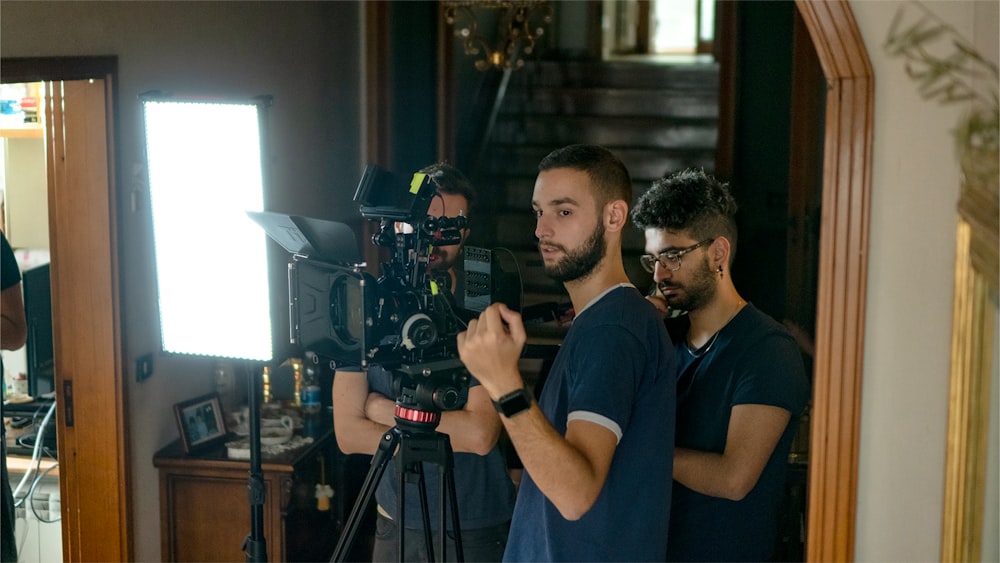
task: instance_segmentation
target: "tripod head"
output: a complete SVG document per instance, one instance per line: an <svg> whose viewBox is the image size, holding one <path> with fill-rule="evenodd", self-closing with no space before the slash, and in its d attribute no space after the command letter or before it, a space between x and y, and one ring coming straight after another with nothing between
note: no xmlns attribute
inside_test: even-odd
<svg viewBox="0 0 1000 563"><path fill-rule="evenodd" d="M351 546L365 507L370 503L373 493L391 459L396 458L399 464L396 508L399 519L397 531L397 548L399 555L403 553L405 527L404 523L406 482L416 482L420 487L425 543L430 560L434 560L422 465L429 462L440 467L439 478L440 506L438 530L446 530L446 513L450 513L458 562L463 560L459 515L453 470L454 466L453 452L448 435L436 431L443 411L460 409L466 404L471 377L459 359L447 359L412 365L394 366L391 370L393 377L392 386L396 397L394 415L397 424L383 435L373 456L371 465L331 561L342 562ZM440 555L446 554L446 534L441 534Z"/></svg>
<svg viewBox="0 0 1000 563"><path fill-rule="evenodd" d="M467 401L470 376L459 359L446 359L412 365L405 364L393 369L393 388L396 398L394 417L399 427L411 432L434 432L440 421L442 412L462 408Z"/></svg>
<svg viewBox="0 0 1000 563"><path fill-rule="evenodd" d="M411 433L431 433L435 432L441 417L441 413L409 408L403 406L397 403L395 408L394 417L397 427Z"/></svg>

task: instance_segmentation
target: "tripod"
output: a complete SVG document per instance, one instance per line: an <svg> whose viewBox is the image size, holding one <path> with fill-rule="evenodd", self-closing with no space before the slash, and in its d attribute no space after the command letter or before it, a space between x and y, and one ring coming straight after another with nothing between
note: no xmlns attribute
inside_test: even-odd
<svg viewBox="0 0 1000 563"><path fill-rule="evenodd" d="M451 514L457 560L464 561L454 476L454 459L449 437L435 430L440 420L441 412L430 412L407 408L397 404L395 410L396 425L383 435L372 460L370 468L331 561L342 562L352 544L364 511L381 479L390 460L394 457L399 460L397 508L398 521L396 542L397 552L401 562L404 558L405 516L405 486L407 482L416 482L418 486L425 544L428 560L435 561L426 487L422 463L429 462L439 466L439 520L441 561L445 561L447 552L446 505Z"/></svg>

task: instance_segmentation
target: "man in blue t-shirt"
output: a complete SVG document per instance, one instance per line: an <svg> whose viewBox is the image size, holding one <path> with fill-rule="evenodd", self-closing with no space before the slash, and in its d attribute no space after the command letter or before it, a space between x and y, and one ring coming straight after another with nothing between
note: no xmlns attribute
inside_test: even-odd
<svg viewBox="0 0 1000 563"><path fill-rule="evenodd" d="M679 316L668 315L667 326L681 359L677 382L678 396L673 498L667 561L770 561L776 544L778 514L784 491L788 452L808 397L809 388L798 346L784 327L746 301L738 293L729 274L736 248L736 205L726 185L700 170L686 170L659 180L640 198L631 218L645 233L647 254L641 257L642 266L654 275L658 296L653 298L665 314L670 309L686 313Z"/></svg>
<svg viewBox="0 0 1000 563"><path fill-rule="evenodd" d="M468 390L463 390L465 404L460 410L443 411L436 431L448 435L453 449L453 471L464 560L469 561L497 561L503 553L514 503L514 485L507 471L507 464L498 446L501 424L485 390L473 380ZM333 395L335 434L339 448L346 454L374 454L385 432L394 426L395 398L392 373L375 364L362 372L358 367L338 369L334 378ZM393 458L379 482L375 494L378 512L372 561L428 561L425 546L419 492L416 484L406 484L404 515L397 514L398 484L398 459ZM460 171L449 165L439 163L422 169L435 185L437 192L426 213L433 217L469 217L475 194L469 181ZM429 257L429 266L445 286L455 290L460 284L454 267L469 231L464 229L460 244L435 247ZM427 508L434 534L434 556L440 559L439 500L439 467L431 463L422 463L427 492ZM402 558L395 549L401 520L405 527ZM448 533L446 560L455 560L456 554L453 535ZM451 517L446 524L451 529Z"/></svg>
<svg viewBox="0 0 1000 563"><path fill-rule="evenodd" d="M494 401L524 468L504 561L662 561L665 554L671 493L669 481L662 476L670 474L675 417L674 352L658 314L626 277L620 245L631 199L631 179L623 164L604 147L575 144L552 152L541 161L532 199L539 248L547 274L565 285L576 315L552 366L536 405L526 389L517 364L527 337L520 315L501 304L491 305L458 336L460 358Z"/></svg>

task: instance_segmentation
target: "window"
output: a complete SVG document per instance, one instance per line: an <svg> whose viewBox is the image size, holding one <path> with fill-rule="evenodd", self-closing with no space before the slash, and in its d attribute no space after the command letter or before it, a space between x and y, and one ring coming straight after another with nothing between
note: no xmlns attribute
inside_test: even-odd
<svg viewBox="0 0 1000 563"><path fill-rule="evenodd" d="M715 0L605 0L603 21L605 58L627 55L643 55L688 56L711 53L714 39L715 15Z"/></svg>

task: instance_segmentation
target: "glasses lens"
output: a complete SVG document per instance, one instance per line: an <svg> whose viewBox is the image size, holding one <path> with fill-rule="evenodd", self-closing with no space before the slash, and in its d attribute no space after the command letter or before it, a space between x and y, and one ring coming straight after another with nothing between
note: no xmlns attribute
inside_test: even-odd
<svg viewBox="0 0 1000 563"><path fill-rule="evenodd" d="M641 265L646 271L651 273L654 272L654 264L655 258L651 255L640 255L639 260Z"/></svg>

